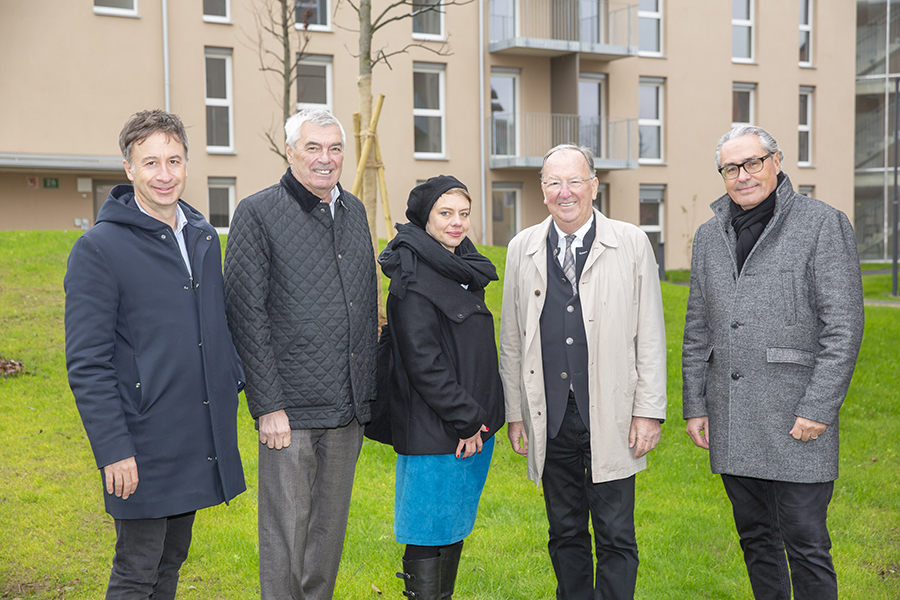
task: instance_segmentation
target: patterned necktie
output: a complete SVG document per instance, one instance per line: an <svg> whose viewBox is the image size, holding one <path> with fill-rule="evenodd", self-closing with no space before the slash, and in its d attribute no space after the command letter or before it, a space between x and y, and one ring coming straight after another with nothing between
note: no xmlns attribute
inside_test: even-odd
<svg viewBox="0 0 900 600"><path fill-rule="evenodd" d="M563 270L572 287L573 295L577 295L576 272L574 254L572 250L572 243L576 237L575 234L569 234L565 236L566 242L566 246L563 265Z"/></svg>

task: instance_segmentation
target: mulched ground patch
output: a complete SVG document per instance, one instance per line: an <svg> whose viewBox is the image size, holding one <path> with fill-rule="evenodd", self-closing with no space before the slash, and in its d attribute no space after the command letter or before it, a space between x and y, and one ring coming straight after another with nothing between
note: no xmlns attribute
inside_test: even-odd
<svg viewBox="0 0 900 600"><path fill-rule="evenodd" d="M24 372L24 366L22 362L10 359L5 359L0 356L0 377L10 377L18 375Z"/></svg>

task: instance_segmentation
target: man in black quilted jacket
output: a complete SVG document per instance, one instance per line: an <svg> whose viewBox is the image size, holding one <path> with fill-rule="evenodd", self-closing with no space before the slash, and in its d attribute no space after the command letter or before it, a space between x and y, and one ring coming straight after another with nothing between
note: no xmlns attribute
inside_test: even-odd
<svg viewBox="0 0 900 600"><path fill-rule="evenodd" d="M246 398L259 432L259 562L262 599L324 600L332 598L345 534L355 467L375 390L375 356L377 341L376 271L372 244L363 203L339 185L345 140L344 131L337 119L324 109L298 111L286 124L286 152L290 166L280 182L242 200L235 210L225 255L225 279L228 321L246 373Z"/></svg>

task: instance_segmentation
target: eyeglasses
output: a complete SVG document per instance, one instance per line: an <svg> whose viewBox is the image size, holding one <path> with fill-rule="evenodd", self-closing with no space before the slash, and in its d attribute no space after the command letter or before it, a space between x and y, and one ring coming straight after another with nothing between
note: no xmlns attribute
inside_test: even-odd
<svg viewBox="0 0 900 600"><path fill-rule="evenodd" d="M564 183L570 191L576 192L580 190L585 183L592 181L595 177L590 177L588 178L575 178L565 181L554 179L542 180L542 183L547 191L553 193L560 192Z"/></svg>
<svg viewBox="0 0 900 600"><path fill-rule="evenodd" d="M725 180L729 180L737 178L742 167L747 174L754 174L760 172L763 168L765 160L774 154L770 152L763 157L750 159L738 164L728 164L718 169L718 171Z"/></svg>

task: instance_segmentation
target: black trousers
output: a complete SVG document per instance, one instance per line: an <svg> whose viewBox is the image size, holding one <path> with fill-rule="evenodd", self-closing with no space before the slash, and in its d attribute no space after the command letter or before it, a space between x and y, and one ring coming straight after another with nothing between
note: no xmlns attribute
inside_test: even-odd
<svg viewBox="0 0 900 600"><path fill-rule="evenodd" d="M795 600L837 600L837 578L830 553L831 543L826 524L827 510L833 491L833 482L819 483L793 483L722 475L723 484L733 507L734 516L755 600L790 600L792 583Z"/></svg>
<svg viewBox="0 0 900 600"><path fill-rule="evenodd" d="M543 491L549 524L548 549L557 579L557 600L623 600L633 598L639 561L634 525L635 477L597 484L592 482L590 436L577 410L574 399L570 398L560 430L556 438L547 440L547 454L542 480ZM595 572L588 523L589 517L593 527L597 560Z"/></svg>
<svg viewBox="0 0 900 600"><path fill-rule="evenodd" d="M180 567L188 555L195 513L191 512L186 514L156 519L115 519L115 526L117 537L115 554L106 596L106 600L168 600L175 599Z"/></svg>

